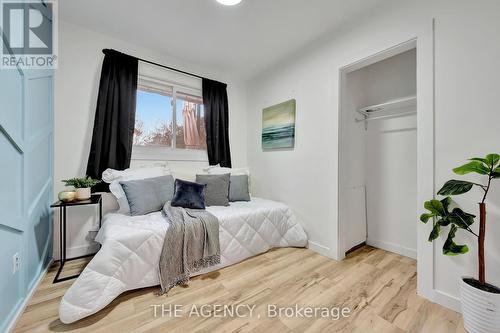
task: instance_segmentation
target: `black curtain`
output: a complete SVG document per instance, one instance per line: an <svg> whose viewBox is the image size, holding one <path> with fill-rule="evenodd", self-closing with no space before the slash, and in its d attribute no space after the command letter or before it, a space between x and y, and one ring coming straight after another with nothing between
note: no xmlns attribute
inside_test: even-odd
<svg viewBox="0 0 500 333"><path fill-rule="evenodd" d="M97 179L101 179L103 171L109 168L120 170L127 169L130 165L135 119L138 71L138 59L113 50L106 49L102 51L105 55L102 67L94 125L91 147L87 167L87 175ZM102 184L98 190L106 190L106 185Z"/></svg>
<svg viewBox="0 0 500 333"><path fill-rule="evenodd" d="M210 165L214 165L219 164L223 167L231 168L231 161L229 141L229 113L227 91L227 85L223 83L203 78L202 84L203 88L203 100L205 115L205 119L207 142L207 150Z"/></svg>

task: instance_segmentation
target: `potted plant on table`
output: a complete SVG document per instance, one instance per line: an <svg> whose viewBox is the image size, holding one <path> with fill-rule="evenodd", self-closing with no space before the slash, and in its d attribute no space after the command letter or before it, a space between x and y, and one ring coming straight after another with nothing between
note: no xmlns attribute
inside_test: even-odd
<svg viewBox="0 0 500 333"><path fill-rule="evenodd" d="M443 255L453 256L467 253L469 250L467 245L457 245L454 241L457 230L464 230L478 239L478 279L470 277L462 277L460 283L462 310L465 329L472 333L500 333L500 289L486 282L485 269L485 259L484 248L486 232L486 200L494 181L500 178L500 154L490 154L483 158L472 158L468 163L452 170L459 175L474 173L483 176L486 180L485 184L461 180L450 180L438 191L438 195L446 196L441 200L432 200L425 202L424 207L429 211L421 215L420 220L424 223L433 222L433 228L429 237L430 243L438 238L444 227L449 227L448 235L443 247ZM475 220L475 215L465 212L453 202L450 196L459 195L469 192L474 187L478 187L482 192L482 198L479 204L479 233L474 232L471 227Z"/></svg>
<svg viewBox="0 0 500 333"><path fill-rule="evenodd" d="M91 196L91 188L101 182L90 177L86 176L81 178L74 178L62 181L67 186L71 186L75 188L76 192L76 200L88 200Z"/></svg>

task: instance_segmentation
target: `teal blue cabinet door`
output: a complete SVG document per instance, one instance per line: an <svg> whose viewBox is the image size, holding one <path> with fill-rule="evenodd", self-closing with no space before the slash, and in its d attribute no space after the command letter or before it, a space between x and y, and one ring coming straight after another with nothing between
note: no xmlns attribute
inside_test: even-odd
<svg viewBox="0 0 500 333"><path fill-rule="evenodd" d="M23 250L23 240L26 220L23 212L24 204L23 191L24 143L22 138L24 111L24 77L20 71L14 70L0 70L0 208L0 250L2 254L0 258L0 286L2 301L0 305L0 317L2 321L12 316L12 312L22 301L24 285L24 277L21 270L14 272L13 256L17 254L21 257ZM0 331L6 331L0 326ZM1 326L6 323L0 322Z"/></svg>
<svg viewBox="0 0 500 333"><path fill-rule="evenodd" d="M0 161L0 186L1 219L0 223L5 226L21 230L22 228L22 206L23 200L22 196L23 190L22 185L24 150L23 130L24 108L24 76L22 72L17 70L0 70L0 152L1 156Z"/></svg>
<svg viewBox="0 0 500 333"><path fill-rule="evenodd" d="M53 72L48 70L26 70L24 77L24 105L25 109L24 128L24 155L23 194L25 226L24 230L25 244L24 250L25 274L26 278L25 287L30 289L40 273L48 263L52 255L52 222L50 205L53 198L53 121Z"/></svg>
<svg viewBox="0 0 500 333"><path fill-rule="evenodd" d="M4 332L15 313L52 258L52 215L49 207L53 197L53 78L53 70L10 70L0 69L0 252L0 298L0 332ZM18 269L14 263L15 258L19 258Z"/></svg>

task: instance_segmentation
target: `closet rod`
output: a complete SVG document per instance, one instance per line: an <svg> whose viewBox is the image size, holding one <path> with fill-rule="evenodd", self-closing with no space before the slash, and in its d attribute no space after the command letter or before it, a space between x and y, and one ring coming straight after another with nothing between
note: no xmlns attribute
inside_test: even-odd
<svg viewBox="0 0 500 333"><path fill-rule="evenodd" d="M200 79L204 79L206 78L196 74L195 74L181 70L171 67L164 65L148 60L129 55L130 56L140 61L154 65L170 70L184 74L190 76L195 77ZM110 50L118 52L120 51L118 51L111 49L103 49L102 51L105 55L107 51ZM124 54L126 53L121 52L119 52Z"/></svg>
<svg viewBox="0 0 500 333"><path fill-rule="evenodd" d="M418 112L414 111L410 111L412 112L397 113L388 115L377 116L373 117L368 117L364 119L355 119L355 122L363 122L371 120L376 120L380 119L393 118L399 117L416 114Z"/></svg>

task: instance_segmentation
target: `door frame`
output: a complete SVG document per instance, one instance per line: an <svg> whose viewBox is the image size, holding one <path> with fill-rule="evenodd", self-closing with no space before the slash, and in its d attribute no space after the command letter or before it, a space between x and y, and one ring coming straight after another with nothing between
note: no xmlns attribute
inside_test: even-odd
<svg viewBox="0 0 500 333"><path fill-rule="evenodd" d="M422 210L422 203L430 198L435 197L435 70L435 50L434 19L431 24L426 24L418 35L395 44L389 48L384 48L379 51L359 60L349 63L339 69L339 77L338 124L341 124L341 118L344 110L346 75L350 72L380 61L414 48L417 52L417 200L415 204L418 212ZM427 243L427 237L430 231L430 226L418 222L418 215L414 223L418 223L417 232L417 291L419 295L432 300L437 296L434 290L434 244ZM338 175L339 182L338 189L338 208L337 217L338 221L337 260L345 259L345 239L344 234L346 221L342 221L340 211L340 203L342 192L340 185L341 169L341 158L343 146L342 137L342 130L339 125L338 134Z"/></svg>

